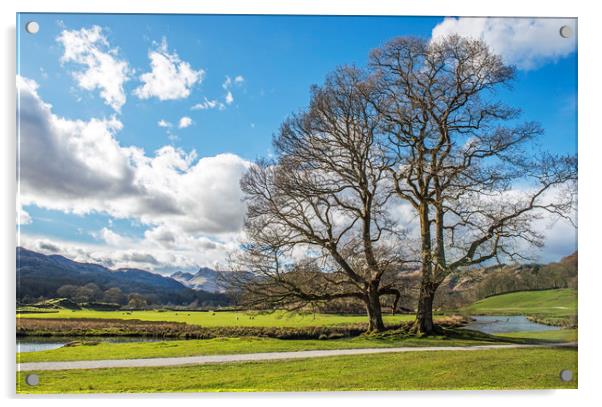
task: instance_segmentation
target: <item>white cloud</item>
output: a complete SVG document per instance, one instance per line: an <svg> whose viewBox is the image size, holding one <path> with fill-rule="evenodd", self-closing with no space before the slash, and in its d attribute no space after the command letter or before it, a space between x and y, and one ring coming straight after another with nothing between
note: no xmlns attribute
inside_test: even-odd
<svg viewBox="0 0 602 407"><path fill-rule="evenodd" d="M204 70L194 70L188 62L182 61L176 52L169 53L166 39L164 37L161 43L155 50L149 51L148 56L151 62L151 72L144 73L140 77L140 81L144 84L134 90L134 94L141 99L147 99L155 97L161 100L172 100L185 98L190 95L191 89L194 85L201 82L204 76Z"/></svg>
<svg viewBox="0 0 602 407"><path fill-rule="evenodd" d="M124 237L116 233L112 229L106 228L102 228L98 234L94 234L94 236L101 239L108 244L112 246L123 246L128 240Z"/></svg>
<svg viewBox="0 0 602 407"><path fill-rule="evenodd" d="M20 99L20 146L21 204L81 214L96 212L105 213L118 218L129 218L151 227L167 225L173 230L192 235L237 233L241 228L245 208L239 186L239 179L248 166L248 162L233 154L221 154L211 157L198 158L194 151L188 152L166 145L148 156L141 148L120 146L114 135L123 128L117 119L72 120L56 116L36 91L37 85L34 81L18 77L17 82Z"/></svg>
<svg viewBox="0 0 602 407"><path fill-rule="evenodd" d="M162 119L156 124L160 127L164 128L168 128L172 127L172 124L170 122L166 121L163 119Z"/></svg>
<svg viewBox="0 0 602 407"><path fill-rule="evenodd" d="M100 243L91 244L27 234L22 233L20 244L24 247L47 254L60 254L76 261L97 263L113 269L122 268L138 268L163 273L169 273L177 270L196 271L200 266L213 267L218 263L222 263L226 257L227 253L235 249L240 243L239 235L229 235L220 241L215 241L205 236L196 237L180 233L161 226L147 231L143 238L134 238L122 235L108 228L104 228L94 234Z"/></svg>
<svg viewBox="0 0 602 407"><path fill-rule="evenodd" d="M192 125L193 122L191 118L187 116L182 116L184 117L181 117L178 124L178 128L183 129L181 128L186 128Z"/></svg>
<svg viewBox="0 0 602 407"><path fill-rule="evenodd" d="M16 213L16 223L17 225L21 225L30 224L32 221L31 217L28 212L24 210L21 206L17 206Z"/></svg>
<svg viewBox="0 0 602 407"><path fill-rule="evenodd" d="M464 17L460 18L447 18L432 30L432 38L437 39L444 35L457 34L484 40L492 49L496 53L502 56L506 63L515 65L520 69L528 70L537 68L547 62L555 61L575 51L577 46L577 26L576 19L548 18L475 18ZM572 38L564 38L560 36L559 31L564 24L572 28L573 34Z"/></svg>
<svg viewBox="0 0 602 407"><path fill-rule="evenodd" d="M230 76L226 76L226 78L222 85L222 89L226 90L226 94L224 98L226 104L229 105L233 103L234 99L231 89L233 85L240 86L241 86L244 81L244 77L241 75L237 75L233 81Z"/></svg>
<svg viewBox="0 0 602 407"><path fill-rule="evenodd" d="M205 97L203 102L199 103L196 104L191 107L192 110L208 110L212 109L217 108L222 111L225 107L223 103L216 101L218 100L212 99L210 100Z"/></svg>
<svg viewBox="0 0 602 407"><path fill-rule="evenodd" d="M545 263L557 261L577 250L577 231L570 221L543 210L535 210L528 213L534 218L530 226L532 230L543 237L544 247L536 247L522 240L513 242L515 250L522 255L526 256L536 262ZM399 229L405 231L407 239L412 243L405 246L412 246L419 249L420 227L418 217L415 210L410 204L395 198L389 201L387 210ZM475 204L480 203L495 202L499 204L512 205L527 201L535 191L534 189L516 187L488 197L482 195L467 198ZM566 200L566 188L555 188L544 194L541 198L541 203L560 202ZM457 258L459 252L455 252L450 246L447 252L451 259ZM572 211L568 215L576 224L576 211ZM449 215L446 221L451 224L457 221ZM507 240L504 244L513 243Z"/></svg>
<svg viewBox="0 0 602 407"><path fill-rule="evenodd" d="M223 89L227 90L228 89L231 87L232 83L232 79L228 76L226 76L226 78L222 85Z"/></svg>
<svg viewBox="0 0 602 407"><path fill-rule="evenodd" d="M77 30L63 30L56 40L64 46L64 52L61 58L61 63L70 62L86 66L84 70L71 73L81 88L88 90L100 89L100 94L107 105L111 106L114 110L119 112L121 108L126 102L126 98L123 85L127 81L130 70L126 61L118 59L118 49L111 48L107 39L102 32L102 27L94 26L88 29L84 28Z"/></svg>

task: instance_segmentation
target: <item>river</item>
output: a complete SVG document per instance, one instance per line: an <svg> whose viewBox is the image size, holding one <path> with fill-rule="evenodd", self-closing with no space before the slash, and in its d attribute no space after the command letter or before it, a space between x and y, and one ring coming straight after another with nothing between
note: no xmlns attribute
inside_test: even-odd
<svg viewBox="0 0 602 407"><path fill-rule="evenodd" d="M133 337L116 336L114 337L41 337L29 336L17 338L16 345L17 352L32 352L56 349L61 347L68 343L75 341L90 341L99 342L120 343L143 342L153 342L175 340L171 338Z"/></svg>
<svg viewBox="0 0 602 407"><path fill-rule="evenodd" d="M550 326L530 321L524 316L472 316L473 321L468 324L464 328L491 334L511 332L536 331L559 330L559 327ZM130 337L117 336L115 337L25 337L17 338L17 352L31 352L56 349L61 347L70 342L79 340L105 342L114 343L137 342L152 342L174 340L170 338Z"/></svg>
<svg viewBox="0 0 602 407"><path fill-rule="evenodd" d="M531 321L525 316L472 316L473 321L468 324L464 328L491 334L513 332L540 331L559 330L559 327L546 325Z"/></svg>

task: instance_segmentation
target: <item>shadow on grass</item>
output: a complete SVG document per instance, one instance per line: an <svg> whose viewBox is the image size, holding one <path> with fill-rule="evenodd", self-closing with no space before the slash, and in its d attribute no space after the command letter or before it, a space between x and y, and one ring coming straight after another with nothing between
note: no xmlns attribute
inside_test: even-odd
<svg viewBox="0 0 602 407"><path fill-rule="evenodd" d="M485 342L500 343L525 344L538 344L555 343L560 342L557 340L550 340L539 338L529 338L511 337L499 336L488 334L482 332L459 328L443 328L444 335L449 338L454 339L472 340Z"/></svg>
<svg viewBox="0 0 602 407"><path fill-rule="evenodd" d="M376 333L366 333L361 336L373 339L387 341L394 341L405 340L413 342L425 341L425 344L434 341L444 341L456 344L468 344L472 343L479 344L550 344L570 341L559 339L553 339L496 335L489 334L459 327L448 327L436 326L436 333L428 336L418 335L411 330L404 327L396 329L391 329L384 332Z"/></svg>

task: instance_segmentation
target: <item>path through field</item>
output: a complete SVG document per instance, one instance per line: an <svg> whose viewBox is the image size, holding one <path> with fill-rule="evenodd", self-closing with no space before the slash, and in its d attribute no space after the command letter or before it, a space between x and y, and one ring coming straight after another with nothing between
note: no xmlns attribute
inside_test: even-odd
<svg viewBox="0 0 602 407"><path fill-rule="evenodd" d="M313 358L333 356L358 355L388 353L411 352L444 351L471 351L516 348L568 347L577 347L576 341L570 343L530 344L488 345L447 347L407 347L322 350L241 354L200 356L138 359L104 360L71 361L59 362L40 362L22 363L17 365L17 371L67 370L80 369L121 368L144 367L156 367L186 365L197 365L221 363L256 361Z"/></svg>

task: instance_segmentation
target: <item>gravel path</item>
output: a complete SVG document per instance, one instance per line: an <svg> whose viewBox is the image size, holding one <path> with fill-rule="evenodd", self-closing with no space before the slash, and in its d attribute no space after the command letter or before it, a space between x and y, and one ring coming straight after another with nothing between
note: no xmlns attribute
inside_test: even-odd
<svg viewBox="0 0 602 407"><path fill-rule="evenodd" d="M520 344L498 345L461 346L451 347L408 347L324 350L238 354L181 357L134 359L108 360L67 361L59 362L34 362L17 364L17 371L67 370L78 369L122 368L133 367L156 367L186 365L197 365L221 363L294 359L352 355L410 352L445 351L471 351L501 349L525 348L560 347L576 347L578 343L554 343L550 344L522 345Z"/></svg>

